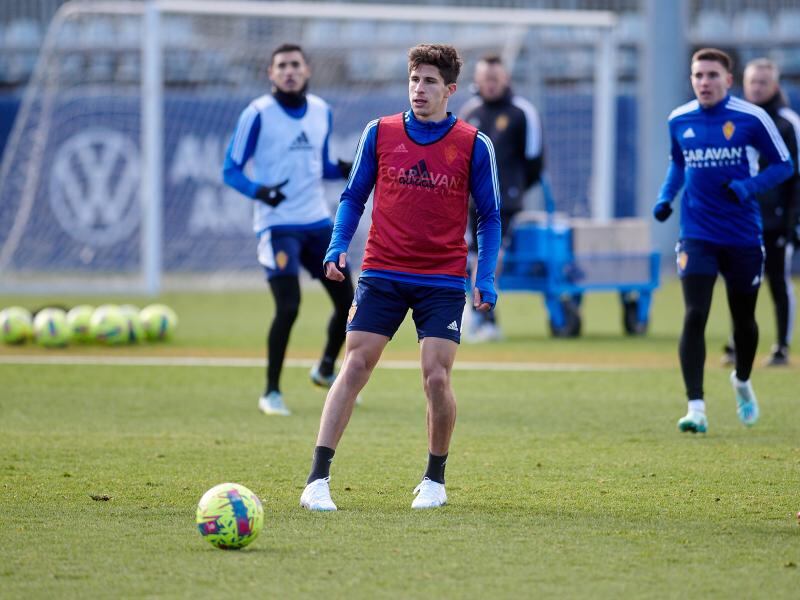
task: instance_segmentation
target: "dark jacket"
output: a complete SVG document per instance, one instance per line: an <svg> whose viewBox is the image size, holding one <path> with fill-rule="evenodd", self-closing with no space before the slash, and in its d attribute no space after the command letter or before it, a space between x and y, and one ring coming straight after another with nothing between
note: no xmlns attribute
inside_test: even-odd
<svg viewBox="0 0 800 600"><path fill-rule="evenodd" d="M800 177L798 177L798 139L800 139L800 117L789 108L785 98L780 90L775 96L761 106L773 120L790 153L794 168L794 175L776 187L757 196L761 209L764 232L790 235L795 226L800 215ZM763 157L758 164L761 169L766 167Z"/></svg>
<svg viewBox="0 0 800 600"><path fill-rule="evenodd" d="M523 197L526 190L539 181L543 164L542 135L541 125L537 111L530 102L518 96L513 95L510 88L503 97L495 101L488 102L477 96L469 100L461 110L460 117L487 135L492 142L495 150L504 213L514 213L523 209Z"/></svg>

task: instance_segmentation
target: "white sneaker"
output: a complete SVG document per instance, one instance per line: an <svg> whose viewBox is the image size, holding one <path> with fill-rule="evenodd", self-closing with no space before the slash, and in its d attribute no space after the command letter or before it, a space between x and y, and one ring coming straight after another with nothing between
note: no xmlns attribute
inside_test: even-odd
<svg viewBox="0 0 800 600"><path fill-rule="evenodd" d="M305 508L311 511L336 511L337 509L330 496L329 477L314 480L305 487L300 499L300 505Z"/></svg>
<svg viewBox="0 0 800 600"><path fill-rule="evenodd" d="M445 485L431 480L425 477L415 489L413 493L417 495L412 504L412 509L424 509L440 507L446 504L447 500L445 489Z"/></svg>
<svg viewBox="0 0 800 600"><path fill-rule="evenodd" d="M759 406L750 380L743 382L738 379L736 375L736 370L731 373L730 379L735 395L737 406L737 414L741 422L747 426L751 426L755 424L759 417Z"/></svg>
<svg viewBox="0 0 800 600"><path fill-rule="evenodd" d="M502 334L499 328L496 324L490 322L486 322L478 329L474 337L477 342L487 342L500 341L502 338Z"/></svg>
<svg viewBox="0 0 800 600"><path fill-rule="evenodd" d="M274 391L259 398L258 407L261 412L265 414L272 415L289 416L291 413L285 405L283 401L282 396L279 392Z"/></svg>

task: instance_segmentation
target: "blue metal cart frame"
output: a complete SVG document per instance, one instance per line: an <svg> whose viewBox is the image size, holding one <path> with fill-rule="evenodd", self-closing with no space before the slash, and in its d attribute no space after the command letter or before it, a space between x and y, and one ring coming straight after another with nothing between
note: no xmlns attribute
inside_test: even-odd
<svg viewBox="0 0 800 600"><path fill-rule="evenodd" d="M520 222L515 225L509 246L505 250L498 286L502 291L525 291L542 292L549 315L551 332L558 337L573 337L580 334L580 305L585 292L616 291L620 294L624 311L623 320L626 333L633 335L645 334L648 326L652 294L659 284L660 268L660 255L656 252L636 254L607 253L576 256L573 252L573 231L570 225L556 223L554 202L547 183L543 182L546 212L546 222Z"/></svg>

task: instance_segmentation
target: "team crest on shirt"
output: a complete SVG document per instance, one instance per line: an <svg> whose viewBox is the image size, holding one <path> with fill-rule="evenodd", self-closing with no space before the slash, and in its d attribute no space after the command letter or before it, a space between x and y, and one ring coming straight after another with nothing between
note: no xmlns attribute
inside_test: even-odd
<svg viewBox="0 0 800 600"><path fill-rule="evenodd" d="M507 115L501 114L496 118L495 125L495 129L499 132L504 131L508 127L509 123L509 119Z"/></svg>
<svg viewBox="0 0 800 600"><path fill-rule="evenodd" d="M352 321L355 316L358 307L355 301L354 301L351 306L348 313L347 323L353 322Z"/></svg>
<svg viewBox="0 0 800 600"><path fill-rule="evenodd" d="M281 250L276 254L275 258L276 264L279 270L284 270L288 263L288 256L285 252Z"/></svg>
<svg viewBox="0 0 800 600"><path fill-rule="evenodd" d="M730 140L733 136L735 129L735 124L731 121L726 121L722 127L723 134L726 140Z"/></svg>
<svg viewBox="0 0 800 600"><path fill-rule="evenodd" d="M458 154L458 149L454 145L450 144L446 146L444 153L446 161L449 165L457 158Z"/></svg>
<svg viewBox="0 0 800 600"><path fill-rule="evenodd" d="M688 254L684 251L680 251L677 256L677 263L680 271L684 271L688 263Z"/></svg>

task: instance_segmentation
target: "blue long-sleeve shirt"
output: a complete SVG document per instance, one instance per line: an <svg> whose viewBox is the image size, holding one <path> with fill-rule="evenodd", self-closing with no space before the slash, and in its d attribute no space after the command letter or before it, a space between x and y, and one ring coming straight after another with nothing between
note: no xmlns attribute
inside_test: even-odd
<svg viewBox="0 0 800 600"><path fill-rule="evenodd" d="M659 201L672 201L682 186L684 190L681 202L681 238L704 240L723 245L746 246L760 245L762 228L760 211L755 195L776 186L792 175L793 170L789 152L772 120L763 109L738 98L728 96L712 107L703 108L696 99L675 109L669 117L669 127L671 142L670 163L666 178L659 194ZM768 160L770 166L759 172L758 162L760 154ZM739 200L731 198L726 186L732 186Z"/></svg>
<svg viewBox="0 0 800 600"><path fill-rule="evenodd" d="M491 304L496 304L497 294L494 285L494 276L501 238L499 211L501 202L493 147L490 140L482 133L478 133L472 154L469 187L478 213L478 261L475 287L481 292L482 300ZM376 180L377 172L377 119L367 125L360 140L349 181L342 195L336 215L332 239L324 260L337 262L340 254L347 251ZM447 275L426 275L373 269L363 271L361 277L379 277L423 285L464 289L466 278ZM450 130L456 119L451 113L441 122L424 122L416 119L411 110L404 115L407 135L416 143L425 144L436 142Z"/></svg>

